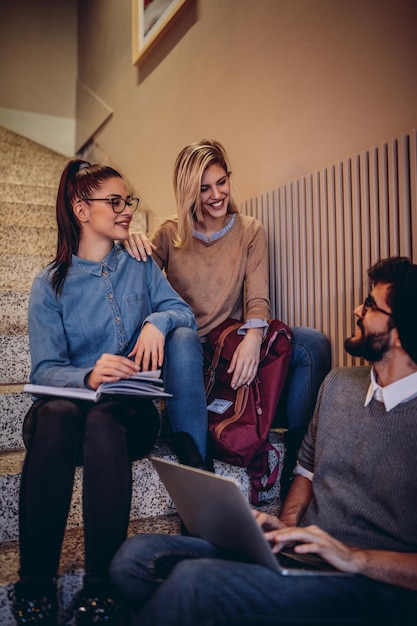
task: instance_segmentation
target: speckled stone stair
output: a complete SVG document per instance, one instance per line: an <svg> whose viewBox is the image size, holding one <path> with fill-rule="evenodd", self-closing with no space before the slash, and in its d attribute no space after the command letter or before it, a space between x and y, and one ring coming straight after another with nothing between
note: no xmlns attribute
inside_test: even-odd
<svg viewBox="0 0 417 626"><path fill-rule="evenodd" d="M25 453L22 447L14 446L0 455L0 509L2 513L0 519L0 542L13 540L18 538L18 495L21 469ZM133 490L131 512L132 519L173 513L172 505L149 459L146 458L133 462ZM73 494L73 498L68 519L68 528L82 527L82 466L76 469ZM246 470L215 460L216 473L233 477L239 482L245 496L249 501L250 491L250 482ZM152 454L176 461L176 457L171 448L168 441L164 439L157 442ZM277 483L269 492L260 495L263 502L279 497L279 486ZM281 454L281 464L283 453L282 441L279 435L271 434L271 439ZM275 462L272 454L271 464Z"/></svg>
<svg viewBox="0 0 417 626"><path fill-rule="evenodd" d="M173 506L154 469L150 460L146 458L133 463L133 488L131 512L132 519L169 514L174 512ZM0 459L0 509L2 513L0 520L0 541L10 541L18 538L18 501L17 496L19 489L21 468L24 458L25 450L17 449L9 452L4 452ZM77 528L82 527L82 475L83 471L80 466L76 471L74 483L73 496L67 523L67 528ZM152 453L172 460L176 458L166 444L158 444Z"/></svg>
<svg viewBox="0 0 417 626"><path fill-rule="evenodd" d="M32 401L30 395L23 392L23 384L12 384L10 385L0 385L0 413L2 426L1 437L1 450L10 451L23 448L23 443L21 434L24 416L31 406Z"/></svg>

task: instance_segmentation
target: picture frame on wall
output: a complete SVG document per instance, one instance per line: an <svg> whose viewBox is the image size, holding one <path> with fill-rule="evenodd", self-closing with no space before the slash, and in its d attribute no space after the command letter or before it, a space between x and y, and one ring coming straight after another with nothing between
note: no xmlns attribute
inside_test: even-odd
<svg viewBox="0 0 417 626"><path fill-rule="evenodd" d="M132 61L134 65L140 65L149 55L169 30L181 16L188 5L192 0L132 0Z"/></svg>

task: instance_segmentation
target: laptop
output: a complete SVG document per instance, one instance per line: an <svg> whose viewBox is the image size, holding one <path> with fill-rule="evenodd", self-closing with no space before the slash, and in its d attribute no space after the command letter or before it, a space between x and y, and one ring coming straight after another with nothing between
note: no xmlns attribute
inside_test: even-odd
<svg viewBox="0 0 417 626"><path fill-rule="evenodd" d="M167 490L178 512L190 535L202 538L216 546L229 552L238 560L260 564L274 570L282 575L290 576L297 575L326 575L351 576L352 574L341 572L316 555L299 555L290 549L286 549L277 554L273 553L253 515L250 505L244 496L238 483L233 479L152 456L151 460Z"/></svg>

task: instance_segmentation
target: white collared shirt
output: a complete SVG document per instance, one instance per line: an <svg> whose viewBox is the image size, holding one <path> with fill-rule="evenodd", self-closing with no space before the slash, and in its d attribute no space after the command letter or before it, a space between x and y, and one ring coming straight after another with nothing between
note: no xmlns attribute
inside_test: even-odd
<svg viewBox="0 0 417 626"><path fill-rule="evenodd" d="M387 412L391 410L401 403L406 402L417 396L417 372L409 375L382 388L376 381L374 367L371 370L371 380L365 400L364 406L366 407L371 401L374 396L376 401L383 402ZM297 461L296 467L293 473L299 474L311 480L313 479L313 473L301 466Z"/></svg>
<svg viewBox="0 0 417 626"><path fill-rule="evenodd" d="M382 388L376 381L374 368L371 369L371 380L366 397L364 406L367 406L371 401L374 396L377 401L384 403L387 412L391 410L401 403L408 401L417 396L417 372L409 375Z"/></svg>

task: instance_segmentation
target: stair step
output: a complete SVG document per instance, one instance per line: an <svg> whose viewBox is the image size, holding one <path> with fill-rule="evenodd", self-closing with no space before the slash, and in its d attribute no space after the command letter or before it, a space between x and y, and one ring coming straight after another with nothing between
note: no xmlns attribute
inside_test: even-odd
<svg viewBox="0 0 417 626"><path fill-rule="evenodd" d="M77 528L75 529L67 529L63 544L59 569L60 574L70 571L83 570L84 550L83 528ZM166 534L178 534L179 530L180 522L178 515L174 513L164 516L150 517L139 520L132 520L129 525L128 535L132 536L139 533L158 532ZM0 562L2 566L0 569L0 585L11 583L16 581L18 577L18 567L19 551L18 540L5 542L0 547Z"/></svg>
<svg viewBox="0 0 417 626"><path fill-rule="evenodd" d="M2 202L0 206L0 222L4 226L36 227L41 224L44 228L56 228L56 223L55 206L49 205L28 204L20 202Z"/></svg>
<svg viewBox="0 0 417 626"><path fill-rule="evenodd" d="M28 335L0 335L0 384L7 385L23 383L28 381L30 372L30 357Z"/></svg>
<svg viewBox="0 0 417 626"><path fill-rule="evenodd" d="M174 508L168 495L152 465L150 460L146 458L133 463L133 488L131 512L132 519L150 517L174 513ZM0 521L0 542L18 539L18 498L21 470L25 454L25 449L0 453L0 498L2 514ZM82 527L82 468L78 467L75 474L73 495L67 524L68 528ZM152 452L175 461L175 456L167 446L160 445Z"/></svg>
<svg viewBox="0 0 417 626"><path fill-rule="evenodd" d="M0 182L0 198L7 199L8 202L15 202L48 206L55 205L57 190L57 183L49 186L41 186L27 182L22 180L20 183L4 182Z"/></svg>
<svg viewBox="0 0 417 626"><path fill-rule="evenodd" d="M15 255L11 254L4 254L0 255L0 290L30 290L33 280L40 270L48 264L53 258L52 254L44 256L40 255L25 255L25 250L21 249L20 253Z"/></svg>
<svg viewBox="0 0 417 626"><path fill-rule="evenodd" d="M68 159L64 158L61 163L54 162L54 160L46 157L42 158L36 157L36 160L23 151L16 151L11 157L15 160L6 164L0 162L0 175L1 179L4 183L9 183L18 185L22 184L32 184L41 187L51 187L51 181L56 180L56 187L57 189L62 171ZM0 146L0 161L5 153L5 149Z"/></svg>
<svg viewBox="0 0 417 626"><path fill-rule="evenodd" d="M29 255L46 256L54 254L56 249L57 233L56 227L51 228L35 226L30 227L8 226L4 226L2 230L1 240L2 248L10 254L21 255L23 252Z"/></svg>
<svg viewBox="0 0 417 626"><path fill-rule="evenodd" d="M60 609L59 624L63 624L63 615L70 605L76 593L81 589L84 572L83 568L84 558L84 544L83 529L78 528L66 530L60 561L58 583L58 601ZM17 541L11 541L0 545L0 626L15 626L15 622L12 616L8 594L11 590L14 582L18 579L19 557L19 547ZM138 520L132 520L129 525L128 536L133 536L139 533L145 533L156 532L166 534L178 534L180 523L178 515L174 513L166 516L151 517Z"/></svg>
<svg viewBox="0 0 417 626"><path fill-rule="evenodd" d="M59 182L62 171L68 160L65 156L58 160L55 155L52 156L47 153L37 154L35 158L32 154L28 154L25 149L20 148L16 149L11 153L7 154L7 147L0 145L0 177L3 182L16 184L27 183L32 183L42 187L47 187L51 186L51 181L56 180L56 187L58 187ZM4 162L7 155L7 163Z"/></svg>
<svg viewBox="0 0 417 626"><path fill-rule="evenodd" d="M14 155L19 154L30 157L24 160L26 170L35 166L38 160L42 162L46 159L50 161L52 166L57 163L64 163L68 160L65 156L12 131L0 126L0 145L7 156L2 160L7 164L9 161L14 163Z"/></svg>
<svg viewBox="0 0 417 626"><path fill-rule="evenodd" d="M150 460L146 457L133 463L132 467L133 477L133 487L131 511L131 518L136 519L170 514L175 511L173 505ZM17 449L0 452L0 509L3 513L0 519L0 542L18 539L18 496L21 470L26 450ZM76 471L72 501L67 524L68 528L82 527L82 467L78 467ZM216 473L235 478L239 483L246 498L250 499L250 482L248 473L245 469L215 460L214 464ZM168 442L164 440L158 440L151 454L175 461L177 458ZM280 453L280 460L281 470L284 452L282 439L276 433L271 433L271 440L276 448ZM261 494L261 500L265 502L279 497L279 481L269 491ZM271 465L276 462L276 456L271 454L270 459Z"/></svg>
<svg viewBox="0 0 417 626"><path fill-rule="evenodd" d="M0 450L18 449L23 447L22 428L24 417L32 404L32 400L30 394L22 393L23 385L0 385L0 413L2 425L0 435Z"/></svg>
<svg viewBox="0 0 417 626"><path fill-rule="evenodd" d="M8 334L15 335L21 335L27 333L27 315L29 295L29 291L0 291L0 334L4 335Z"/></svg>

